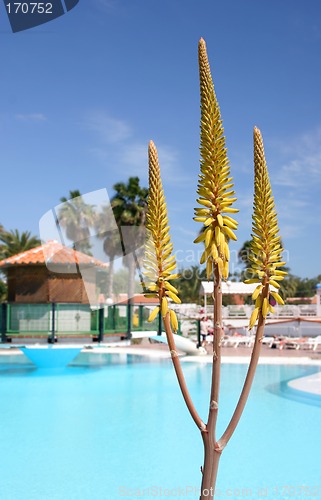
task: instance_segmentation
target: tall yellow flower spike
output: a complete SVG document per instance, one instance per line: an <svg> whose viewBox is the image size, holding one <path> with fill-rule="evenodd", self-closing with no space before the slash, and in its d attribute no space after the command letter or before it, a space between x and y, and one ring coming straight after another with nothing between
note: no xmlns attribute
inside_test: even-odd
<svg viewBox="0 0 321 500"><path fill-rule="evenodd" d="M144 275L149 281L146 285L147 289L154 296L159 297L159 306L153 310L148 319L149 322L153 321L160 311L164 318L168 313L173 331L177 331L178 327L178 323L176 315L174 311L169 309L169 299L176 303L182 303L178 296L178 291L169 281L179 277L179 274L172 274L176 267L176 260L174 255L172 255L173 249L169 232L169 227L166 203L161 178L157 150L152 140L149 145L149 186L148 209L146 219L146 227L148 236L145 247L144 270Z"/></svg>
<svg viewBox="0 0 321 500"><path fill-rule="evenodd" d="M269 312L273 312L273 308L269 302L270 294L275 299L278 304L284 304L283 300L278 292L274 292L270 290L270 284L279 290L280 286L279 281L283 280L287 273L276 268L286 265L282 260L282 254L283 250L279 233L278 221L265 158L263 141L261 133L259 129L254 127L254 200L252 222L252 238L250 246L250 253L249 258L253 264L247 271L253 278L245 280L245 283L259 283L252 296L255 301L255 308L251 316L249 328L253 328L261 310L264 319Z"/></svg>
<svg viewBox="0 0 321 500"><path fill-rule="evenodd" d="M205 41L201 39L199 43L199 63L201 106L201 143L200 147L201 159L201 171L197 194L200 196L197 201L201 207L196 208L194 220L203 223L203 230L194 243L205 242L205 249L199 263L206 263L207 280L210 280L213 273L214 265L217 264L220 276L227 280L229 271L229 250L228 243L230 239L237 240L234 232L237 228L238 223L230 215L239 211L231 206L238 199L234 197L233 185L225 143L224 131L221 118L220 111L215 92L208 60Z"/></svg>

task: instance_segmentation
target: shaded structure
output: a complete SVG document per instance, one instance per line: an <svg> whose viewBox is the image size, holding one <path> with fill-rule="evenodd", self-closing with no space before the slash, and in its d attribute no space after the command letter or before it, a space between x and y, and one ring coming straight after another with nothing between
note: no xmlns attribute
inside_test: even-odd
<svg viewBox="0 0 321 500"><path fill-rule="evenodd" d="M62 245L55 240L0 261L0 270L6 274L8 286L8 302L0 305L0 325L1 341L6 342L19 337L48 337L48 342L52 343L63 337L91 335L94 340L102 341L105 334L122 338L130 338L132 330L146 330L152 327L147 321L149 314L148 306L149 301L141 295L131 306L124 296L117 304L103 304L103 294L99 292L100 283L109 271L109 265L88 255Z"/></svg>
<svg viewBox="0 0 321 500"><path fill-rule="evenodd" d="M23 303L72 303L89 304L89 299L96 296L96 273L98 268L106 268L106 264L71 248L66 247L55 241L49 241L48 243L0 261L0 270L7 274L8 296L8 302Z"/></svg>

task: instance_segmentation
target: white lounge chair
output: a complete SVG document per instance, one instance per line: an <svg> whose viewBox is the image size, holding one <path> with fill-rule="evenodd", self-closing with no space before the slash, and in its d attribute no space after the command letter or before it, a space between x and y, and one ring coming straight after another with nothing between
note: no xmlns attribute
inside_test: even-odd
<svg viewBox="0 0 321 500"><path fill-rule="evenodd" d="M271 348L274 342L275 342L275 338L273 337L263 337L262 341L262 345L266 345Z"/></svg>
<svg viewBox="0 0 321 500"><path fill-rule="evenodd" d="M281 349L286 348L299 350L302 349L313 349L314 351L318 348L319 344L321 347L321 336L319 336L315 338L310 338L298 337L294 338L288 337L283 339L280 343L279 349L280 348Z"/></svg>
<svg viewBox="0 0 321 500"><path fill-rule="evenodd" d="M232 347L236 348L241 345L243 345L247 347L251 347L253 345L255 337L254 336L240 335L237 335L233 336L227 336L223 338L222 342L222 346L225 347Z"/></svg>
<svg viewBox="0 0 321 500"><path fill-rule="evenodd" d="M309 339L308 343L311 349L312 347L313 351L316 351L319 346L321 346L321 335L318 336L314 338Z"/></svg>

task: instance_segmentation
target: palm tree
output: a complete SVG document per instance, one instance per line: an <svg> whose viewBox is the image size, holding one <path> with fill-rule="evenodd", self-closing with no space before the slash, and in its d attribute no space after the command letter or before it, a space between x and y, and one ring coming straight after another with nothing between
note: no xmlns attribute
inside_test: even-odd
<svg viewBox="0 0 321 500"><path fill-rule="evenodd" d="M95 226L97 233L97 237L101 240L103 240L103 250L105 254L109 257L109 265L106 277L105 288L107 298L112 298L113 294L114 272L114 261L117 256L123 255L120 235L119 230L114 230L106 231L106 225L110 217L110 207L106 205L102 210L97 217L95 222Z"/></svg>
<svg viewBox="0 0 321 500"><path fill-rule="evenodd" d="M111 206L112 206L116 222L121 232L122 244L124 255L124 261L129 270L128 297L129 300L134 296L134 280L137 263L137 258L144 244L145 234L145 222L147 206L148 188L144 188L140 186L140 181L138 177L130 177L127 183L120 182L114 185L115 194L111 200Z"/></svg>
<svg viewBox="0 0 321 500"><path fill-rule="evenodd" d="M200 293L201 281L206 279L205 270L203 270L197 265L193 265L193 266L179 270L179 274L180 276L177 280L177 287L179 291L181 296L184 297L184 302L191 303L198 303L200 298Z"/></svg>
<svg viewBox="0 0 321 500"><path fill-rule="evenodd" d="M0 223L0 260L5 259L12 256L23 252L35 247L39 246L42 242L36 236L32 236L30 231L25 231L20 234L17 229L8 231L4 230L3 226ZM1 273L0 282L0 301L6 300L7 294L7 287L6 280L2 280L2 275Z"/></svg>
<svg viewBox="0 0 321 500"><path fill-rule="evenodd" d="M300 285L303 281L299 278L290 273L285 278L280 284L280 288L281 294L284 300L288 298L300 296L298 292ZM303 296L308 296L308 294L303 294ZM314 289L311 295L311 297L314 293Z"/></svg>
<svg viewBox="0 0 321 500"><path fill-rule="evenodd" d="M250 267L251 263L249 256L251 253L251 242L250 240L246 240L243 244L241 248L238 253L238 257L239 261L245 265L246 267Z"/></svg>
<svg viewBox="0 0 321 500"><path fill-rule="evenodd" d="M38 237L31 235L31 231L25 231L20 233L18 229L7 231L0 231L0 255L2 260L9 257L31 249L40 245L41 243Z"/></svg>
<svg viewBox="0 0 321 500"><path fill-rule="evenodd" d="M90 228L94 226L96 217L94 206L86 203L83 198L79 190L69 191L69 198L63 197L60 200L62 204L58 212L59 223L66 231L67 238L73 242L73 247L78 250L90 255L91 255L90 249L91 247L89 240L90 236Z"/></svg>

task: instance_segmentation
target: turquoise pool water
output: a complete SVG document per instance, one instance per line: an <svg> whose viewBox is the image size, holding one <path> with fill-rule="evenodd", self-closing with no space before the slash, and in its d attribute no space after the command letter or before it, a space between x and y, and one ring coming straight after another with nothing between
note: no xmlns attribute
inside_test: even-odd
<svg viewBox="0 0 321 500"><path fill-rule="evenodd" d="M37 370L26 364L14 365L15 358L0 366L1 430L0 437L0 497L6 500L113 500L121 498L181 498L197 499L203 450L200 435L186 410L176 383L172 367L169 361L150 362L143 357L99 356L101 365L94 368L74 367L58 370ZM285 381L317 370L300 366L278 366L260 365L253 390L239 427L222 456L217 487L220 498L321 498L321 431L321 402L316 399L302 401L291 391L287 392ZM222 384L220 418L219 423L222 431L233 410L247 366L230 364L222 366ZM206 418L210 377L210 366L186 363L184 369L189 387L201 416Z"/></svg>

